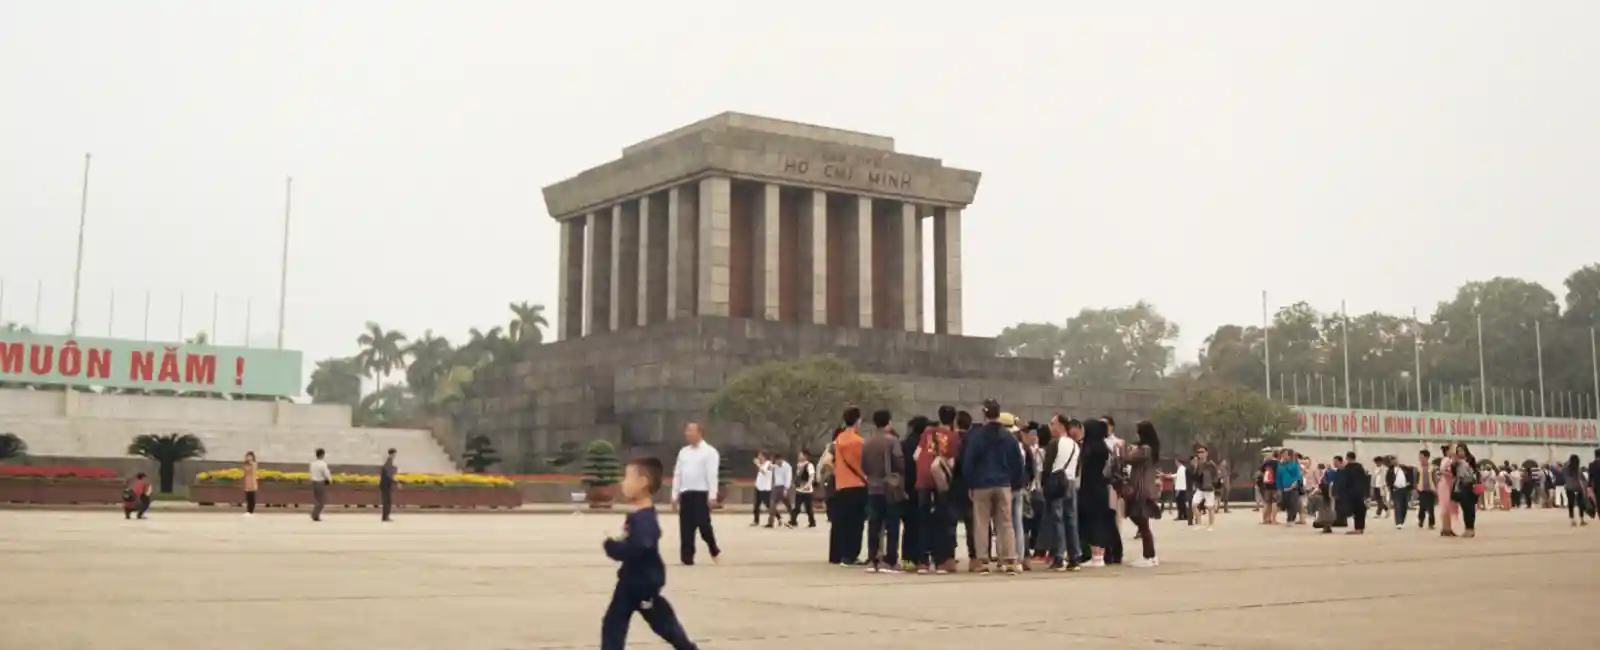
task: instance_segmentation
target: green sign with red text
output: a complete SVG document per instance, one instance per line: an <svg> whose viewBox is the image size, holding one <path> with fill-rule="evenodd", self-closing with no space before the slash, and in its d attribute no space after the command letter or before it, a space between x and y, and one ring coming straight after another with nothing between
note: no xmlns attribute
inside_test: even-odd
<svg viewBox="0 0 1600 650"><path fill-rule="evenodd" d="M69 337L9 332L0 334L0 383L64 385L290 397L300 394L301 355L299 351L139 341L88 337Z"/></svg>

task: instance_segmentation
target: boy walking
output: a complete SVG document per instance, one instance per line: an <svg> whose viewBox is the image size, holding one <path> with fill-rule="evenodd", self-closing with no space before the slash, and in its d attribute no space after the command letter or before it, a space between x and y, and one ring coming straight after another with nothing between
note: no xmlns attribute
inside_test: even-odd
<svg viewBox="0 0 1600 650"><path fill-rule="evenodd" d="M621 490L624 497L637 509L626 517L622 534L604 541L604 549L609 558L622 562L618 572L618 582L603 620L601 650L623 650L632 616L636 612L642 615L653 631L676 650L691 650L698 648L687 636L669 603L659 594L665 583L665 568L659 551L660 529L652 495L660 488L664 471L661 462L654 458L637 458L629 461L625 467Z"/></svg>

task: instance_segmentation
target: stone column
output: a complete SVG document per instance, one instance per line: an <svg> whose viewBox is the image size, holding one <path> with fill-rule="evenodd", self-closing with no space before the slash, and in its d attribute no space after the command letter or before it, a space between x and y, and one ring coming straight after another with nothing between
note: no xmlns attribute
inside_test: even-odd
<svg viewBox="0 0 1600 650"><path fill-rule="evenodd" d="M799 281L798 293L799 307L798 312L801 321L824 325L828 323L827 302L828 271L827 246L827 194L821 190L813 190L804 198L799 213L798 271Z"/></svg>
<svg viewBox="0 0 1600 650"><path fill-rule="evenodd" d="M581 216L565 219L560 222L561 231L559 249L559 311L557 329L558 340L573 340L583 335L584 305L584 246L585 218Z"/></svg>
<svg viewBox="0 0 1600 650"><path fill-rule="evenodd" d="M896 230L898 261L896 270L899 275L898 297L903 318L903 326L906 331L917 332L921 330L921 313L917 296L921 286L920 265L920 254L917 206L909 202L903 203Z"/></svg>
<svg viewBox="0 0 1600 650"><path fill-rule="evenodd" d="M857 209L854 216L855 240L851 244L856 254L854 267L857 317L856 326L862 328L873 328L873 322L873 201L872 197L858 196L856 200Z"/></svg>
<svg viewBox="0 0 1600 650"><path fill-rule="evenodd" d="M694 315L698 310L696 278L697 273L698 217L698 192L696 186L680 186L670 188L666 206L667 218L666 237L667 243L666 318L670 320Z"/></svg>
<svg viewBox="0 0 1600 650"><path fill-rule="evenodd" d="M638 211L639 251L638 274L638 326L645 326L666 320L667 285L669 276L667 232L667 196L659 193L639 198Z"/></svg>
<svg viewBox="0 0 1600 650"><path fill-rule="evenodd" d="M697 263L698 271L696 279L698 298L698 314L709 316L728 316L730 304L731 229L730 224L731 194L731 180L727 177L709 177L699 181Z"/></svg>
<svg viewBox="0 0 1600 650"><path fill-rule="evenodd" d="M638 245L639 241L637 203L629 201L614 205L611 210L613 243L612 252L610 329L614 331L636 326L638 317L637 291L639 254Z"/></svg>
<svg viewBox="0 0 1600 650"><path fill-rule="evenodd" d="M752 215L754 222L754 264L755 280L753 284L752 316L774 321L781 319L780 302L780 205L781 187L774 184L764 184L759 199L756 214Z"/></svg>
<svg viewBox="0 0 1600 650"><path fill-rule="evenodd" d="M935 333L958 335L962 332L961 212L959 208L940 208L934 214Z"/></svg>
<svg viewBox="0 0 1600 650"><path fill-rule="evenodd" d="M610 208L588 213L586 231L587 249L584 256L586 264L584 285L586 317L583 330L585 336L608 331L611 323L612 249L613 239L612 228L613 220Z"/></svg>

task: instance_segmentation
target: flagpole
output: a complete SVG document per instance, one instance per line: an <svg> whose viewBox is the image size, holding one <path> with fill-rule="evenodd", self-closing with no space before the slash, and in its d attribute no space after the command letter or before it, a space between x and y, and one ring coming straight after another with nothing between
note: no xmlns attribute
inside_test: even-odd
<svg viewBox="0 0 1600 650"><path fill-rule="evenodd" d="M247 299L247 308L244 339L244 347L250 347L252 321L253 299Z"/></svg>
<svg viewBox="0 0 1600 650"><path fill-rule="evenodd" d="M1417 401L1417 410L1422 411L1421 402L1422 379L1420 362L1421 342L1421 328L1417 313L1417 309L1413 306L1414 344L1414 363L1415 385L1416 393L1419 398Z"/></svg>
<svg viewBox="0 0 1600 650"><path fill-rule="evenodd" d="M146 293L146 297L144 305L143 332L143 340L148 343L149 339L150 314L151 300L151 291L147 289Z"/></svg>
<svg viewBox="0 0 1600 650"><path fill-rule="evenodd" d="M185 341L184 334L184 323L186 296L185 294L180 293L180 301L178 313L178 324L177 341L181 343Z"/></svg>
<svg viewBox="0 0 1600 650"><path fill-rule="evenodd" d="M77 239L76 259L73 280L73 293L72 314L69 335L76 335L79 321L81 277L83 262L88 190L89 186L91 154L85 153L82 188L80 196L80 220Z"/></svg>
<svg viewBox="0 0 1600 650"><path fill-rule="evenodd" d="M1477 339L1478 355L1480 370L1480 386L1486 386L1486 370L1483 339L1483 329L1481 313L1476 313ZM1482 406L1482 412L1487 414L1487 406L1486 403Z"/></svg>
<svg viewBox="0 0 1600 650"><path fill-rule="evenodd" d="M4 279L0 279L0 325L4 325L4 311L6 292L6 282Z"/></svg>
<svg viewBox="0 0 1600 650"><path fill-rule="evenodd" d="M1545 417L1546 413L1545 400L1545 387L1543 374L1542 351L1542 335L1540 323L1536 320L1535 325L1537 358L1538 362L1539 398L1540 398L1539 413L1539 417ZM1480 338L1481 336L1481 327L1480 329Z"/></svg>
<svg viewBox="0 0 1600 650"><path fill-rule="evenodd" d="M116 307L115 291L113 290L110 297L109 305L107 337L110 338L114 338L115 311Z"/></svg>
<svg viewBox="0 0 1600 650"><path fill-rule="evenodd" d="M1270 324L1268 312L1268 300L1267 291L1262 290L1262 306L1264 353L1264 359L1265 371L1264 375L1268 399L1272 399L1271 372L1270 347Z"/></svg>
<svg viewBox="0 0 1600 650"><path fill-rule="evenodd" d="M1596 419L1600 419L1600 353L1597 353L1596 344L1596 332L1594 327L1590 327L1591 351L1591 361L1594 372L1593 376L1594 386L1595 412Z"/></svg>
<svg viewBox="0 0 1600 650"><path fill-rule="evenodd" d="M1342 335L1343 337L1343 356L1344 368L1345 408L1351 408L1351 396L1349 350L1348 330L1350 324L1345 300L1341 300L1341 312L1343 319Z"/></svg>
<svg viewBox="0 0 1600 650"><path fill-rule="evenodd" d="M215 344L211 342L216 340L218 336L217 327L218 323L219 293L213 293L213 310L211 327L208 338L208 343Z"/></svg>
<svg viewBox="0 0 1600 650"><path fill-rule="evenodd" d="M44 287L44 282L41 278L37 284L34 321L34 332L37 334L42 334L42 299Z"/></svg>
<svg viewBox="0 0 1600 650"><path fill-rule="evenodd" d="M277 337L277 349L283 349L285 337L286 314L287 276L292 199L292 177L286 178L284 210L283 235L280 269L280 281L279 318Z"/></svg>

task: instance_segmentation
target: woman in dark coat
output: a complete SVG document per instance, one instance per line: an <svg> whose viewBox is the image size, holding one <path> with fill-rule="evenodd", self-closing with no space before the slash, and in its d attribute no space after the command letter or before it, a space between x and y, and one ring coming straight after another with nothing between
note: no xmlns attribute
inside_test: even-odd
<svg viewBox="0 0 1600 650"><path fill-rule="evenodd" d="M1108 427L1106 423L1097 419L1084 422L1078 502L1079 528L1083 545L1091 548L1092 557L1085 566L1094 567L1120 562L1120 557L1111 556L1108 550L1120 551L1120 541L1116 526L1116 515L1110 504L1110 487L1105 477L1106 464L1112 461L1107 441Z"/></svg>

